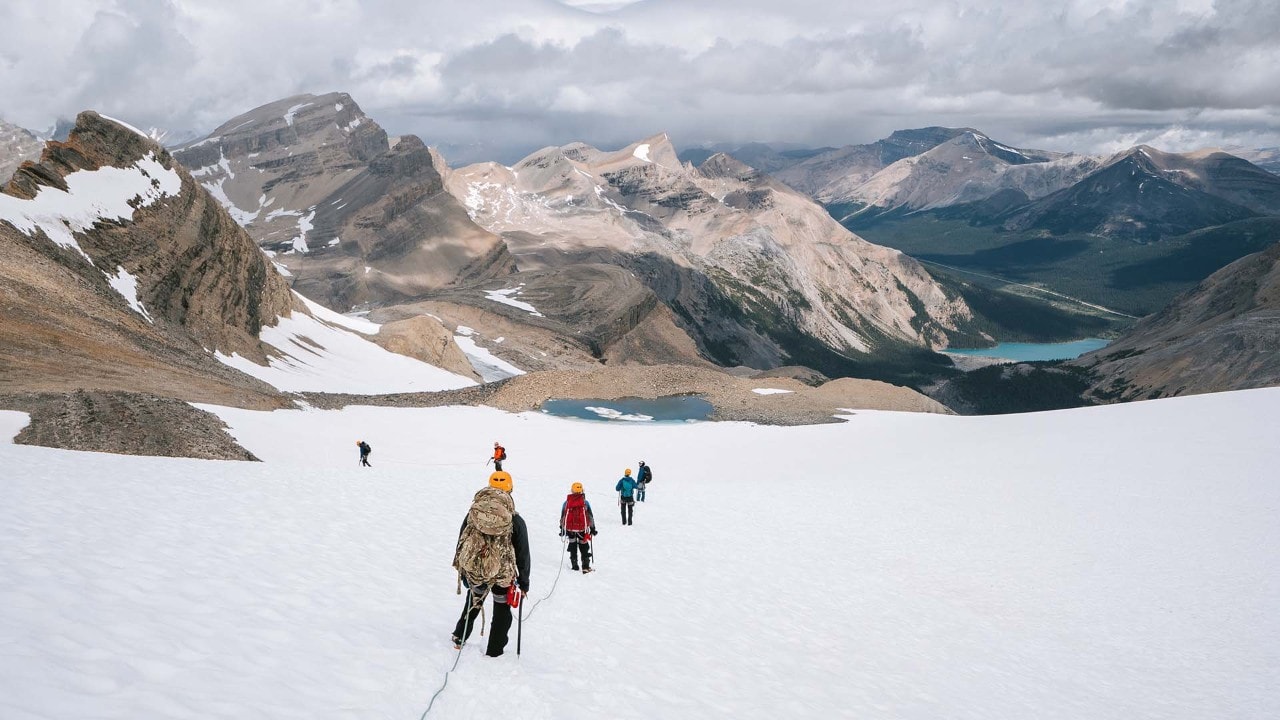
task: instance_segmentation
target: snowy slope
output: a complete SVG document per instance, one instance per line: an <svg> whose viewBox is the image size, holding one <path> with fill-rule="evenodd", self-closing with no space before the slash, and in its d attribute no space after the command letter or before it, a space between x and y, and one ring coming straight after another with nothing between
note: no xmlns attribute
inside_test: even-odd
<svg viewBox="0 0 1280 720"><path fill-rule="evenodd" d="M319 392L371 394L446 390L477 385L475 381L407 356L391 352L363 337L378 333L380 325L361 319L341 315L295 293L296 297L308 307L312 315L296 312L288 317L279 318L276 325L262 328L259 336L262 342L277 350L266 367L238 354L213 353L219 361L286 392L314 391Z"/></svg>
<svg viewBox="0 0 1280 720"><path fill-rule="evenodd" d="M419 718L455 657L447 637L460 606L449 564L459 520L487 474L483 460L494 439L508 447L517 505L530 524L534 558L531 608L552 589L561 557L555 517L571 481L585 482L602 530L595 575L562 574L552 595L525 616L523 657L483 658L480 642L469 646L429 718L1267 718L1280 713L1280 486L1273 475L1280 456L1271 428L1280 426L1280 390L1260 390L1063 412L983 418L860 412L841 425L782 428L738 424L614 425L474 408L218 411L262 464L123 457L0 444L0 462L10 469L0 494L0 718ZM657 477L631 528L619 527L610 489L623 468L649 460ZM373 444L372 469L357 468L356 438ZM15 431L19 415L0 413L0 430Z"/></svg>

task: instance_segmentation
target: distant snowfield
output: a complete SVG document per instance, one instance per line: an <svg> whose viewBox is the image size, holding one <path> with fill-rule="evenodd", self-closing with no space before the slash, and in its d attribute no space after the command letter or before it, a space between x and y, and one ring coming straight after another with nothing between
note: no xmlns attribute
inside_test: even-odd
<svg viewBox="0 0 1280 720"><path fill-rule="evenodd" d="M484 462L495 439L508 447L517 505L529 523L534 563L521 655L488 659L481 638L468 646L429 718L1110 718L1270 718L1280 710L1280 500L1279 389L1040 414L978 418L861 411L844 424L781 428L732 423L658 424L587 423L479 408L301 410L267 413L217 408L235 436L265 463L232 463L88 454L0 444L0 579L0 718L419 718L456 656L447 638L461 605L449 566L459 521L488 472ZM584 482L598 521L597 574L563 573L548 599L563 555L555 524L560 504L572 481ZM631 527L620 527L611 489L623 470L645 459L656 478ZM356 439L371 442L373 469L357 468ZM0 413L5 438L25 421L20 413Z"/></svg>
<svg viewBox="0 0 1280 720"><path fill-rule="evenodd" d="M219 361L286 392L318 391L344 393L375 394L453 389L476 385L475 381L406 356L391 352L360 336L376 334L381 326L366 320L341 315L298 295L315 316L295 312L289 317L279 319L275 326L262 328L259 340L281 352L264 367L238 354L213 353Z"/></svg>

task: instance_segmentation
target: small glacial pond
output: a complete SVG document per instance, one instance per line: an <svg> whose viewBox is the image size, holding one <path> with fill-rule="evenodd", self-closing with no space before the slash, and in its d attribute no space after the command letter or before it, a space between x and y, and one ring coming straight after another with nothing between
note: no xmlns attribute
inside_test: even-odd
<svg viewBox="0 0 1280 720"><path fill-rule="evenodd" d="M694 396L669 396L655 399L627 398L608 400L574 400L552 399L542 403L541 410L546 413L562 417L604 421L641 422L681 422L705 420L713 413L714 407L702 398Z"/></svg>
<svg viewBox="0 0 1280 720"><path fill-rule="evenodd" d="M972 356L993 357L1021 362L1073 359L1088 352L1102 348L1109 344L1108 340L1096 338L1090 338L1076 341L1063 343L1001 343L993 347L986 348L966 349L949 348L944 352L954 354Z"/></svg>

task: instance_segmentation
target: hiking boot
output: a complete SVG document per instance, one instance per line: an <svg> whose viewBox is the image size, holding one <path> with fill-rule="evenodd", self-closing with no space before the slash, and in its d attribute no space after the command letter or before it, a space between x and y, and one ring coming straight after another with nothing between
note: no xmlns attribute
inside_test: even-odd
<svg viewBox="0 0 1280 720"><path fill-rule="evenodd" d="M585 567L584 569L583 567L582 573L585 574L593 572L593 569L589 567Z"/></svg>
<svg viewBox="0 0 1280 720"><path fill-rule="evenodd" d="M575 571L579 571L579 567L576 563L571 565L571 570Z"/></svg>
<svg viewBox="0 0 1280 720"><path fill-rule="evenodd" d="M461 650L462 640L455 636L450 636L453 643L455 650Z"/></svg>

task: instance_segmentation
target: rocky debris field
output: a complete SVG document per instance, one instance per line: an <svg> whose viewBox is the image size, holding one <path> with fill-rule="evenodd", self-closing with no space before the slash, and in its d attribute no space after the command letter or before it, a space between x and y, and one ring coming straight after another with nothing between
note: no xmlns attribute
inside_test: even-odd
<svg viewBox="0 0 1280 720"><path fill-rule="evenodd" d="M513 412L536 411L547 399L586 399L653 398L675 395L700 395L714 406L713 420L754 422L771 425L798 425L836 422L833 416L847 409L866 409L940 413L951 413L945 406L913 390L877 381L847 378L835 380L813 387L792 378L744 378L713 370L677 365L606 367L590 371L550 371L531 373L476 387L444 392L368 396L310 393L303 395L309 404L323 408L338 408L350 405L421 407L456 405L486 405ZM755 393L757 389L784 390L788 392L768 394Z"/></svg>
<svg viewBox="0 0 1280 720"><path fill-rule="evenodd" d="M15 438L15 443L74 450L104 452L119 454L228 460L259 460L255 456L238 445L230 436L220 418L180 400L136 393L91 391L78 391L70 393L47 393L0 396L0 407L27 412L32 420Z"/></svg>

